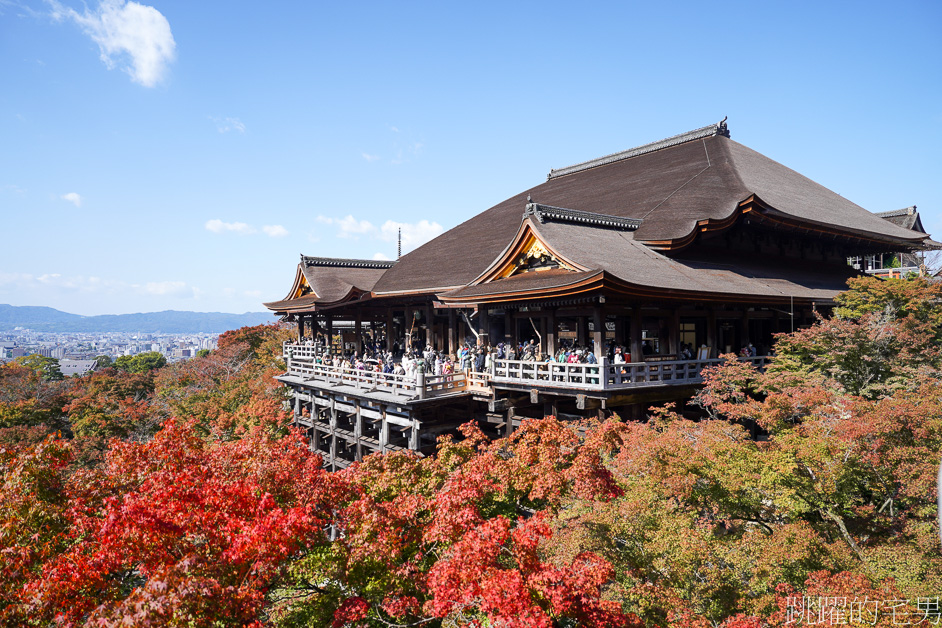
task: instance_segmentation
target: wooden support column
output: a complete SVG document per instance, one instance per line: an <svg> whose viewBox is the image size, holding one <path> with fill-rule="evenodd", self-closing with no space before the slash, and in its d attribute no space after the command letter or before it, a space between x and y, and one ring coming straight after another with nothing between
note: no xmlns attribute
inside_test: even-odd
<svg viewBox="0 0 942 628"><path fill-rule="evenodd" d="M336 470L337 442L336 434L337 422L337 415L336 400L332 396L330 403L330 432L329 455L329 464L332 470Z"/></svg>
<svg viewBox="0 0 942 628"><path fill-rule="evenodd" d="M433 346L434 320L434 311L430 304L425 307L426 325L426 331L425 346Z"/></svg>
<svg viewBox="0 0 942 628"><path fill-rule="evenodd" d="M556 350L556 339L557 327L554 307L548 314L546 320L546 350L549 355L555 356Z"/></svg>
<svg viewBox="0 0 942 628"><path fill-rule="evenodd" d="M362 311L357 307L355 315L355 345L354 345L356 353L362 357L362 352L363 348L362 343Z"/></svg>
<svg viewBox="0 0 942 628"><path fill-rule="evenodd" d="M504 427L504 436L507 437L511 435L513 431L513 425L514 411L512 406L506 410L506 423Z"/></svg>
<svg viewBox="0 0 942 628"><path fill-rule="evenodd" d="M380 427L379 440L379 450L381 453L385 453L389 438L389 425L387 421L387 415L386 406L382 406L381 411L382 419Z"/></svg>
<svg viewBox="0 0 942 628"><path fill-rule="evenodd" d="M393 345L395 340L394 335L394 328L395 324L394 319L394 313L391 308L387 310L386 323L386 350L391 352L393 349Z"/></svg>
<svg viewBox="0 0 942 628"><path fill-rule="evenodd" d="M455 310L450 308L448 311L448 331L447 329L448 345L447 350L450 355L455 355L457 350L456 336L457 330L457 324Z"/></svg>
<svg viewBox="0 0 942 628"><path fill-rule="evenodd" d="M478 311L478 346L489 344L489 317L487 309L480 307Z"/></svg>
<svg viewBox="0 0 942 628"><path fill-rule="evenodd" d="M602 305L596 303L593 308L592 317L593 329L591 336L593 344L593 351L599 362L604 352L603 344L604 338L604 319Z"/></svg>
<svg viewBox="0 0 942 628"><path fill-rule="evenodd" d="M301 404L301 400L299 395L299 391L295 390L295 400L294 419L294 423L297 427L302 411Z"/></svg>
<svg viewBox="0 0 942 628"><path fill-rule="evenodd" d="M304 341L303 340L305 332L305 317L303 314L299 314L297 318L298 318L298 339L299 343Z"/></svg>
<svg viewBox="0 0 942 628"><path fill-rule="evenodd" d="M749 321L748 308L743 308L740 323L740 347L733 347L734 351L738 353L739 349L743 346L752 341L749 337Z"/></svg>
<svg viewBox="0 0 942 628"><path fill-rule="evenodd" d="M576 318L577 323L576 338L576 344L583 347L586 343L586 317L580 316Z"/></svg>
<svg viewBox="0 0 942 628"><path fill-rule="evenodd" d="M517 337L517 327L514 319L510 312L505 310L504 319L504 336L501 340L507 343L511 343L515 346L520 343ZM519 355L516 359L520 359Z"/></svg>
<svg viewBox="0 0 942 628"><path fill-rule="evenodd" d="M356 409L355 414L354 433L356 453L355 454L357 461L362 461L363 457L362 440L362 426L361 403L358 399L355 406Z"/></svg>
<svg viewBox="0 0 942 628"><path fill-rule="evenodd" d="M680 343L680 316L679 307L675 307L672 312L670 326L671 324L670 335L670 346L669 353L679 355L681 350Z"/></svg>
<svg viewBox="0 0 942 628"><path fill-rule="evenodd" d="M632 362L643 362L644 358L642 350L642 319L640 306L634 306L631 311L630 326L630 353Z"/></svg>
<svg viewBox="0 0 942 628"><path fill-rule="evenodd" d="M718 342L718 335L716 309L714 306L709 306L707 312L706 344L710 349L710 354L708 357L714 357L720 354L720 349L717 344Z"/></svg>
<svg viewBox="0 0 942 628"><path fill-rule="evenodd" d="M327 335L327 345L328 353L332 352L333 344L333 320L332 315L328 314L325 317L325 324Z"/></svg>
<svg viewBox="0 0 942 628"><path fill-rule="evenodd" d="M413 419L409 439L409 449L413 451L419 451L420 435L420 431L421 423L417 420Z"/></svg>

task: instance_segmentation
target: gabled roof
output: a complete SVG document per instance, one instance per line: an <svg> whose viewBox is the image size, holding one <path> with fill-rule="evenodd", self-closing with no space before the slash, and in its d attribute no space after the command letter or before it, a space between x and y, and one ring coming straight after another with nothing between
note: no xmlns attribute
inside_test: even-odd
<svg viewBox="0 0 942 628"><path fill-rule="evenodd" d="M455 303L493 300L506 301L552 297L555 291L565 289L566 294L598 288L603 284L620 292L642 296L660 293L686 299L755 299L786 301L790 299L828 301L838 292L846 289L846 280L856 272L845 263L827 264L783 259L773 255L755 256L745 259L741 256L726 258L720 256L708 261L668 257L637 240L635 233L596 222L570 223L550 221L540 224L531 216L525 216L513 242L525 242L528 236L536 238L549 255L565 261L569 268L530 272L504 277L493 271L486 271L470 285L439 295L442 301ZM512 244L489 267L496 270L513 258L520 246Z"/></svg>
<svg viewBox="0 0 942 628"><path fill-rule="evenodd" d="M883 212L877 212L876 215L900 227L922 233L926 233L915 205L901 209Z"/></svg>
<svg viewBox="0 0 942 628"><path fill-rule="evenodd" d="M706 223L727 227L734 222L745 200L753 200L756 210L785 223L806 225L835 236L867 240L896 251L917 248L926 236L890 223L794 171L730 139L724 122L613 155L552 171L544 183L516 195L448 231L403 257L377 281L373 292L378 295L406 292L430 292L467 285L484 271L505 248L520 226L520 209L529 202L544 207L641 222L630 239L638 244L673 250L690 243ZM577 228L574 220L566 228Z"/></svg>
<svg viewBox="0 0 942 628"><path fill-rule="evenodd" d="M306 256L302 255L292 288L283 300L263 304L269 309L276 312L305 311L321 306L331 305L358 298L363 294L370 292L383 273L394 265L396 261L329 258Z"/></svg>

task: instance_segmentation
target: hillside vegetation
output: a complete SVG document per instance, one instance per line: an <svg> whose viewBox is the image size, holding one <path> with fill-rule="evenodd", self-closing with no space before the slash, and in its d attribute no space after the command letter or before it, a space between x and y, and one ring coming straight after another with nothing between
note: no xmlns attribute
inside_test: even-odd
<svg viewBox="0 0 942 628"><path fill-rule="evenodd" d="M732 358L710 372L695 401L705 418L689 421L670 407L652 408L646 420L563 423L552 417L527 421L509 438L489 442L474 423L463 427L463 439L442 438L436 457L418 458L409 452L374 456L337 473L327 473L291 425L284 392L272 378L284 370L279 345L294 332L277 326L248 327L221 336L218 350L203 357L138 373L107 369L76 380L52 381L27 364L0 367L0 626L441 626L664 626L732 628L812 624L937 625L942 576L936 482L942 439L942 320L939 283L853 279L834 318L777 339L774 362L763 374ZM755 440L746 428L757 425L766 438Z"/></svg>

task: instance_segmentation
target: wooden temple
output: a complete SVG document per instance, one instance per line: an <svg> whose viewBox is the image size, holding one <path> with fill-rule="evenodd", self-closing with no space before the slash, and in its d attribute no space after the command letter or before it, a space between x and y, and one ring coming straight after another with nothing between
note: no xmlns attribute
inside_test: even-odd
<svg viewBox="0 0 942 628"><path fill-rule="evenodd" d="M393 262L302 257L287 297L264 305L298 326L298 341L285 344L288 372L279 379L293 390L296 421L310 431L311 443L335 469L372 452L408 449L424 454L434 450L436 437L474 419L498 434L508 434L524 418L550 414L565 418L617 414L635 418L649 404L689 398L699 384L701 369L751 344L756 355L745 358L761 367L776 334L811 324L817 311L826 312L855 271L848 258L921 250L929 242L927 234L876 215L790 169L730 139L725 121L654 143L549 172L546 181L492 207ZM333 351L360 351L364 342L379 343L390 351L429 346L453 355L463 343L481 346L534 341L543 357L573 343L595 353L595 364L493 359L489 371L436 376L420 373L415 377L340 369L317 364L313 338L329 339ZM610 351L614 344L624 348L626 363L614 364Z"/></svg>

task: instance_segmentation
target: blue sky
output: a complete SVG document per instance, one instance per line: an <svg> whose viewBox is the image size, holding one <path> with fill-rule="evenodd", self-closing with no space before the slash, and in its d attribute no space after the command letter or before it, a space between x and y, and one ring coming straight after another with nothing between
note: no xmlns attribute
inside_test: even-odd
<svg viewBox="0 0 942 628"><path fill-rule="evenodd" d="M172 309L233 312L262 311L261 301L281 299L290 287L298 255L394 258L398 226L403 227L405 251L543 179L549 170L717 122L727 115L732 138L800 172L874 212L918 205L928 231L942 237L942 2L594 3L319 3L165 2L0 0L0 303L47 306L87 315Z"/></svg>

